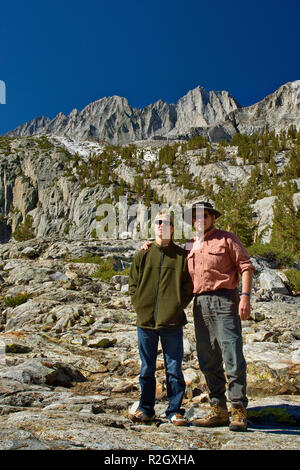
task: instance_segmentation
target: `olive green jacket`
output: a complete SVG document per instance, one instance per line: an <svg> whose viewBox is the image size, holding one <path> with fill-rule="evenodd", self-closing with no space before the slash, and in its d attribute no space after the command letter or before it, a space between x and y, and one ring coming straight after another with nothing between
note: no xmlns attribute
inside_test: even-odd
<svg viewBox="0 0 300 470"><path fill-rule="evenodd" d="M129 280L129 294L131 295L132 303L137 314L137 327L155 329L166 328L178 328L187 323L186 316L184 310L193 297L193 285L188 270L186 257L187 253L184 249L176 245L171 241L169 245L165 247L161 247L155 242L146 250L139 251L136 255L130 269Z"/></svg>

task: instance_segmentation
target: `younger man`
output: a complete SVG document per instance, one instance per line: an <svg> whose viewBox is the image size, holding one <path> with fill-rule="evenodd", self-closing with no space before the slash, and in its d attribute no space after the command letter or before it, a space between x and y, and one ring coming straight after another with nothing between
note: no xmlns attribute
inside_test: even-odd
<svg viewBox="0 0 300 470"><path fill-rule="evenodd" d="M182 371L183 347L183 333L182 328L187 322L184 310L193 297L193 286L188 271L185 250L173 243L174 221L169 212L163 210L158 213L155 219L155 241L148 250L142 250L138 252L131 266L129 278L129 291L137 316L138 344L141 363L140 380L141 394L138 411L130 417L135 422L147 422L154 418L154 413L156 384L155 375L158 344L160 338L163 350L166 372L167 393L169 405L166 411L166 415L174 425L186 425L187 421L184 418L180 409L185 390L185 383Z"/></svg>

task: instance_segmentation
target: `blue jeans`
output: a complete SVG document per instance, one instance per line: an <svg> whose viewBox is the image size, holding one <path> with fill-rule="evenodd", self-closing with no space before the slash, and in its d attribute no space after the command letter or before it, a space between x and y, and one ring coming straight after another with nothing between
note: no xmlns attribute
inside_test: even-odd
<svg viewBox="0 0 300 470"><path fill-rule="evenodd" d="M161 341L166 371L167 397L168 395L169 405L166 411L166 415L169 419L175 414L179 412L185 391L185 383L181 368L183 356L183 333L182 328L176 329L163 329L157 330L145 329L138 327L138 344L141 361L140 379L141 393L139 409L152 418L154 413L156 385L155 372L159 338Z"/></svg>

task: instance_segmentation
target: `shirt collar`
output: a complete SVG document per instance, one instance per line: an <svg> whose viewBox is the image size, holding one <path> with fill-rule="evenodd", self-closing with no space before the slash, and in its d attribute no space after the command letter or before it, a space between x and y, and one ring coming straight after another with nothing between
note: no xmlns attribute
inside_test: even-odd
<svg viewBox="0 0 300 470"><path fill-rule="evenodd" d="M169 247L173 245L173 240L169 240L171 241L166 245L159 245L155 240L153 244L160 249L164 249Z"/></svg>
<svg viewBox="0 0 300 470"><path fill-rule="evenodd" d="M206 240L217 230L215 226L213 226L209 231L204 234L204 240Z"/></svg>

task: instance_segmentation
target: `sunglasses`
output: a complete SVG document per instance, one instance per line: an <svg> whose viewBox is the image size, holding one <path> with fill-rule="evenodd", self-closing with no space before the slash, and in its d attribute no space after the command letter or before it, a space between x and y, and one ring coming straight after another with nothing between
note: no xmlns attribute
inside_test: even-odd
<svg viewBox="0 0 300 470"><path fill-rule="evenodd" d="M158 226L164 224L162 225L170 226L172 225L170 221L166 220L162 220L160 219L155 221L155 225L157 225Z"/></svg>

